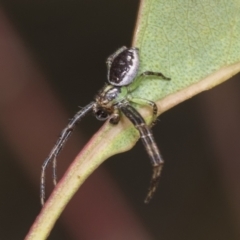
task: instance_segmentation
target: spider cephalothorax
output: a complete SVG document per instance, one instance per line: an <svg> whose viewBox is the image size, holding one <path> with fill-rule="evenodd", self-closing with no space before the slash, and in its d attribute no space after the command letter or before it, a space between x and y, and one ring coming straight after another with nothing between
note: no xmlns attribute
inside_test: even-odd
<svg viewBox="0 0 240 240"><path fill-rule="evenodd" d="M142 117L132 105L132 103L135 103L143 105L149 105L152 109L152 122L156 121L157 113L157 106L154 102L147 99L140 98L136 99L131 97L131 93L135 89L129 86L135 81L138 80L142 81L147 76L158 76L165 80L169 80L169 78L165 77L162 73L147 71L138 75L139 65L139 60L138 49L133 47L131 49L124 46L108 57L107 62L108 73L107 74L108 83L101 89L95 97L94 101L90 103L79 111L71 120L67 126L62 132L57 142L42 166L40 195L41 193L41 203L44 204L45 194L45 171L47 166L52 159L53 163L53 180L55 185L57 180L56 171L56 158L63 146L70 136L77 122L79 122L88 112L92 111L98 120L105 120L110 119L110 123L117 124L120 119L120 112L122 112L132 123L138 131L145 148L150 158L153 168L153 173L149 191L145 200L146 203L149 202L157 188L158 182L164 161L156 144L150 128L147 125Z"/></svg>

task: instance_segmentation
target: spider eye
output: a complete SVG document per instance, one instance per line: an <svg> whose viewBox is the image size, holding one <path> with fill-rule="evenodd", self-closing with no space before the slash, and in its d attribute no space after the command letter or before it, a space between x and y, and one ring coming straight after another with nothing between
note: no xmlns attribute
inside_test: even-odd
<svg viewBox="0 0 240 240"><path fill-rule="evenodd" d="M95 115L98 120L103 121L109 118L110 114L106 111L103 109L98 109L95 113Z"/></svg>

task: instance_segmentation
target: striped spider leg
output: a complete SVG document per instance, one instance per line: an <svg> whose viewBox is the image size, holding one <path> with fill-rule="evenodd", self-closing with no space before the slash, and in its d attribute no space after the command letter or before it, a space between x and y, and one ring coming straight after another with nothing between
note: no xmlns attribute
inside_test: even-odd
<svg viewBox="0 0 240 240"><path fill-rule="evenodd" d="M118 107L124 114L132 123L137 130L139 131L140 137L145 148L150 158L152 166L153 166L153 172L149 190L144 202L147 203L150 201L154 194L157 188L159 181L159 179L164 162L162 158L159 150L154 139L151 129L148 127L145 121L135 108L130 105L128 101L124 101L119 103L118 102Z"/></svg>
<svg viewBox="0 0 240 240"><path fill-rule="evenodd" d="M45 182L46 168L52 160L53 164L53 182L55 186L57 182L56 161L56 159L58 155L62 149L72 133L76 125L86 114L92 110L94 103L95 102L92 102L86 106L76 113L75 115L70 121L66 127L62 132L58 140L48 156L42 165L41 175L40 182L40 200L42 205L44 205L45 197Z"/></svg>
<svg viewBox="0 0 240 240"><path fill-rule="evenodd" d="M151 160L153 168L153 173L148 194L145 200L146 204L150 201L157 187L159 178L162 168L164 162L160 154L160 152L156 144L150 127L148 127L143 118L131 104L131 102L143 105L149 105L152 109L152 125L157 117L157 106L153 101L142 98L133 98L131 94L146 77L151 76L160 77L165 80L170 80L161 73L149 71L144 72L137 76L139 67L139 62L138 49L133 47L131 48L123 47L119 49L107 59L107 63L108 75L107 73L108 84L103 87L94 98L94 101L90 103L75 114L61 134L55 145L42 165L40 189L40 197L42 205L44 204L45 196L45 182L46 168L52 160L53 166L53 181L55 185L57 181L57 172L56 168L57 164L56 160L58 155L68 139L77 123L91 111L92 111L96 118L103 121L109 119L110 123L117 124L120 120L120 116L119 112L122 112L133 124L138 131L142 140L144 146Z"/></svg>

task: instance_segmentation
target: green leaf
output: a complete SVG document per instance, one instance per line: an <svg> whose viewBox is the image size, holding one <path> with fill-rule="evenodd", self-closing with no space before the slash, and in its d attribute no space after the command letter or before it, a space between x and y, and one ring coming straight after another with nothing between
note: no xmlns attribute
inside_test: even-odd
<svg viewBox="0 0 240 240"><path fill-rule="evenodd" d="M140 54L141 66L140 73L148 70L162 72L165 76L170 77L172 81L162 81L158 79L146 79L133 93L134 97L144 97L148 99L156 100L160 113L198 93L219 84L240 71L240 0L212 1L201 0L195 1L142 0L140 7L133 45L140 48ZM139 137L138 133L126 118L122 118L118 126L113 126L107 123L97 132L73 162L45 205L29 233L25 239L46 239L57 218L61 213L72 196L84 181L104 160L113 155L128 150L133 147ZM140 112L148 121L152 113L149 108L141 108Z"/></svg>
<svg viewBox="0 0 240 240"><path fill-rule="evenodd" d="M152 99L156 100L180 90L200 81L211 74L240 61L240 0L213 0L209 1L205 0L195 1L179 1L145 0L141 4L134 40L134 45L140 49L141 65L141 72L149 70L152 71L160 71L165 75L173 79L169 82L161 81L154 81L152 84L147 82L140 87L135 93L139 95L148 94L154 95Z"/></svg>

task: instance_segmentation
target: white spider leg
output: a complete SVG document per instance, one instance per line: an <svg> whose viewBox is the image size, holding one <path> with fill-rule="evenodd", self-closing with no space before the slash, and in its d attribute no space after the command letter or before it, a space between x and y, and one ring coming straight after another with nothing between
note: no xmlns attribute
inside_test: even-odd
<svg viewBox="0 0 240 240"><path fill-rule="evenodd" d="M44 205L45 195L45 175L46 169L49 163L53 160L53 181L55 185L57 180L56 169L56 158L63 147L70 136L75 126L88 112L92 110L94 103L95 102L92 102L86 106L76 113L75 115L70 121L66 127L62 132L58 140L48 156L44 162L42 166L41 176L40 187L40 196L41 204Z"/></svg>

